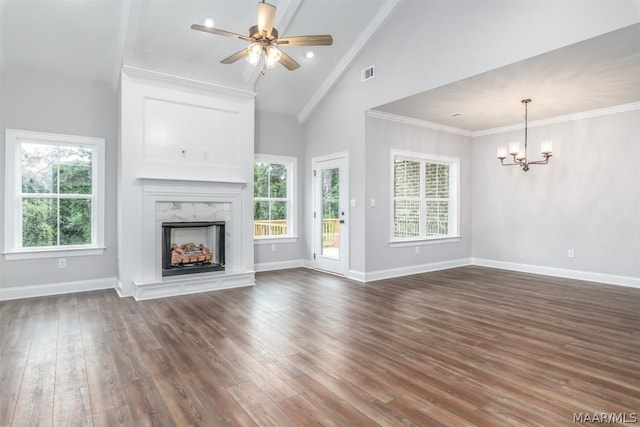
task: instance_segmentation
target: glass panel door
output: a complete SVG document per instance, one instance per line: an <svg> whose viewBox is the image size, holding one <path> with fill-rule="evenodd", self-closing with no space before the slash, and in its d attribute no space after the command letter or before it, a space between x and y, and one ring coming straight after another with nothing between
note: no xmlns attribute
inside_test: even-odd
<svg viewBox="0 0 640 427"><path fill-rule="evenodd" d="M339 203L340 187L340 168L321 169L321 198L322 220L322 238L321 255L325 257L336 259L340 259L340 228L339 224L340 218L339 211L340 207Z"/></svg>
<svg viewBox="0 0 640 427"><path fill-rule="evenodd" d="M347 274L348 259L347 182L347 157L337 157L325 160L314 160L313 164L315 173L314 181L314 264L315 268L339 274Z"/></svg>

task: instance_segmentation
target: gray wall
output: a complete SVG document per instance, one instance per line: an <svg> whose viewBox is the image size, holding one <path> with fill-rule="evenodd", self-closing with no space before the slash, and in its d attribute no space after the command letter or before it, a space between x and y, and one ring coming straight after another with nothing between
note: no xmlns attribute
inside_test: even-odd
<svg viewBox="0 0 640 427"><path fill-rule="evenodd" d="M2 133L0 137L3 142L0 159L4 171L4 141L6 128L97 137L105 138L106 164L106 213L105 235L106 251L100 256L67 257L67 268L58 269L57 258L7 261L0 257L0 287L12 287L59 283L117 277L116 222L116 154L117 120L116 91L108 85L26 69L4 69L0 84L1 89ZM0 177L0 205L0 223L4 223L4 172Z"/></svg>
<svg viewBox="0 0 640 427"><path fill-rule="evenodd" d="M640 111L631 111L528 129L533 158L539 158L539 142L543 139L552 139L554 153L548 165L531 167L526 173L517 167L500 167L496 157L497 147L507 145L509 141L522 140L523 132L511 132L473 138L473 257L480 259L640 278L640 151ZM575 258L568 258L568 249L575 249Z"/></svg>
<svg viewBox="0 0 640 427"><path fill-rule="evenodd" d="M366 200L364 204L366 212L366 272L370 273L383 270L455 260L468 260L471 256L471 195L472 191L471 174L471 138L467 137L375 118L367 118L366 135L367 144L366 157ZM460 240L456 242L421 245L417 255L414 246L390 247L391 209L390 191L392 187L390 173L390 149L396 149L422 153L460 158ZM370 207L370 199L376 199L376 207Z"/></svg>
<svg viewBox="0 0 640 427"><path fill-rule="evenodd" d="M289 261L299 261L306 258L304 250L304 215L303 204L305 189L303 178L306 174L307 169L304 160L304 148L302 127L293 116L284 115L260 111L256 111L256 124L255 153L277 155L285 155L297 158L297 192L294 196L294 201L297 205L298 240L294 243L275 243L275 251L272 250L272 244L255 244L254 261L256 265L266 267L265 264L276 263L281 263Z"/></svg>
<svg viewBox="0 0 640 427"><path fill-rule="evenodd" d="M365 175L365 152L369 149L365 134L365 111L380 105L410 95L437 87L635 23L638 16L637 2L622 0L588 2L550 1L495 1L490 3L473 1L444 1L426 2L409 0L402 2L383 26L384 30L374 37L331 92L305 123L305 161L308 166L312 157L347 150L350 154L350 199L356 199L358 207L350 209L350 272L363 273L371 264L365 262L367 240L371 231L365 225ZM360 81L360 70L375 64L375 78L364 83ZM310 225L305 228L307 239L307 257L311 253L312 231ZM305 194L305 208L308 216L311 204L311 194ZM311 177L306 177L306 188L311 188Z"/></svg>

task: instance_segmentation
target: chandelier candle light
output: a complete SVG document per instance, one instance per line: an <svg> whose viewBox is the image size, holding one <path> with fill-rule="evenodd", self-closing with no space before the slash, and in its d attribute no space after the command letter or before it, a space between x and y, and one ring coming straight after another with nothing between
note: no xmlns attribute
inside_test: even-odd
<svg viewBox="0 0 640 427"><path fill-rule="evenodd" d="M541 150L544 160L533 161L529 162L527 155L527 142L528 132L527 128L528 120L528 105L531 101L531 99L524 99L521 101L525 106L525 125L524 150L521 150L518 142L513 142L509 144L509 149L508 153L513 157L513 163L505 163L504 160L507 156L507 147L498 147L497 156L503 166L521 166L523 171L529 171L529 165L538 164L547 164L552 154L552 140L543 140L541 146Z"/></svg>

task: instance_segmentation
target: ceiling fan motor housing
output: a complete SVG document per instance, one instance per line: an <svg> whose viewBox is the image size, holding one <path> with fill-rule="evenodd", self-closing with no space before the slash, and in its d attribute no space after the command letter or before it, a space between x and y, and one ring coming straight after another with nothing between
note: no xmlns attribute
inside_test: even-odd
<svg viewBox="0 0 640 427"><path fill-rule="evenodd" d="M271 33L271 34L266 35L266 37L262 34L260 33L258 25L254 25L250 27L249 32L249 36L254 39L258 40L264 38L265 38L271 41L276 40L278 37L278 32L276 28L272 28Z"/></svg>

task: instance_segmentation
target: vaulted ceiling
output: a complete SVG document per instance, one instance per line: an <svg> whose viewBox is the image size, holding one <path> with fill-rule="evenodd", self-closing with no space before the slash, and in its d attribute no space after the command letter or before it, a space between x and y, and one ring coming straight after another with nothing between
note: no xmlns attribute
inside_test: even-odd
<svg viewBox="0 0 640 427"><path fill-rule="evenodd" d="M268 70L266 76L260 76L257 69L243 60L229 65L221 64L220 60L246 47L247 43L241 40L195 31L189 27L193 24L204 24L205 19L212 18L216 28L247 35L250 27L256 24L258 0L89 0L79 1L57 0L2 0L0 12L1 59L4 66L18 66L32 68L104 82L117 86L120 68L123 64L249 90L257 90L257 108L280 113L297 115L304 110L311 111L338 79L390 11L397 4L397 0L358 0L336 1L314 0L268 0L278 8L275 23L281 37L314 34L331 34L335 42L330 46L298 47L282 47L284 51L302 65L298 70L290 71L281 66ZM316 54L311 60L305 57L310 49Z"/></svg>
<svg viewBox="0 0 640 427"><path fill-rule="evenodd" d="M377 37L388 36L386 23L403 4L401 0L268 0L278 8L275 25L281 36L316 34L332 34L334 41L332 46L302 47L283 47L302 66L291 72L279 66L260 76L257 69L243 60L227 66L219 61L247 46L245 41L191 30L191 24L203 24L206 18L214 19L214 27L246 35L249 27L256 24L257 0L0 0L0 63L2 67L22 67L98 81L117 87L121 66L127 65L243 89L257 91L256 104L259 110L293 115L303 122L334 86L357 57ZM532 97L530 109L534 120L640 101L640 23L628 27L454 83L380 106L376 110L463 129L470 132L522 122L521 97ZM316 54L311 60L305 56L310 49Z"/></svg>

